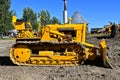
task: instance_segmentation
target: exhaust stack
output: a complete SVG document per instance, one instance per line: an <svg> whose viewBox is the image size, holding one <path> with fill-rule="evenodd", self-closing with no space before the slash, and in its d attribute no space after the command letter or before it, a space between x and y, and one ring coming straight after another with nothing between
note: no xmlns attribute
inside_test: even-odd
<svg viewBox="0 0 120 80"><path fill-rule="evenodd" d="M64 1L64 5L63 18L63 22L64 24L68 23L67 14L67 9L66 4L66 0L62 0Z"/></svg>

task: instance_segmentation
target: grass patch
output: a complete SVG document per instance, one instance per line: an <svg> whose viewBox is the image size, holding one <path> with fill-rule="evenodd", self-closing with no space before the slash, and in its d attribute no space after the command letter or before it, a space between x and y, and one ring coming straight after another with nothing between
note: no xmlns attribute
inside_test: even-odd
<svg viewBox="0 0 120 80"><path fill-rule="evenodd" d="M0 38L0 40L14 40L14 38Z"/></svg>

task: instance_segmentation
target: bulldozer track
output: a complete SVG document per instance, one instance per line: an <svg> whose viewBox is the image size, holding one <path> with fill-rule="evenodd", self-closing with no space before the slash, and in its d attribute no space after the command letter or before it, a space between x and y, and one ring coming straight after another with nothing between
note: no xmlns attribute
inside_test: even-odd
<svg viewBox="0 0 120 80"><path fill-rule="evenodd" d="M68 66L78 65L82 64L85 59L85 49L83 45L81 43L77 42L61 42L45 41L17 41L16 44L15 43L11 49L10 54L10 58L13 62L14 64L21 65L29 65L34 66L32 65L38 66L36 65L45 66L52 66L56 65L61 66L61 65L66 66L70 65ZM61 52L61 54L57 56L58 55L54 55L54 57L60 57L61 59L52 58L51 56L44 56L46 55L42 56L38 55L38 52L37 54L31 53L34 51L40 51L40 49L45 51L49 50L47 51L52 51L57 52L57 49L55 51L54 48L59 48L66 50L66 49L70 50L69 49L76 53L75 55L70 55L66 57L71 57L68 59L62 59L62 57L65 58L66 56L67 55L63 55ZM24 47L27 46L26 48L30 50L30 55L28 60L22 62L22 61L17 60L16 55L14 55L14 51L16 50L19 45L23 45ZM24 53L22 52L21 52L22 54ZM43 59L46 58L48 59ZM63 53L65 53L64 51ZM59 50L58 51L59 53Z"/></svg>

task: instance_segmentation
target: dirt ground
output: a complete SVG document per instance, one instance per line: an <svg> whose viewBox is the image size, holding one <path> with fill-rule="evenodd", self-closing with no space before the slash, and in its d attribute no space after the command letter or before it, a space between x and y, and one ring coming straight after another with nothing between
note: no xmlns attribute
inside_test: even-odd
<svg viewBox="0 0 120 80"><path fill-rule="evenodd" d="M0 80L120 80L120 38L116 38L112 39L106 39L107 43L108 47L109 45L109 50L107 50L108 56L110 58L110 62L113 66L113 69L110 69L94 65L89 65L73 66L69 67L57 66L49 66L51 67L43 66L19 66L13 65L9 58L9 51L10 47L16 42L13 40L0 40ZM96 45L98 45L98 42L102 39L99 39L88 37L86 42L93 43Z"/></svg>

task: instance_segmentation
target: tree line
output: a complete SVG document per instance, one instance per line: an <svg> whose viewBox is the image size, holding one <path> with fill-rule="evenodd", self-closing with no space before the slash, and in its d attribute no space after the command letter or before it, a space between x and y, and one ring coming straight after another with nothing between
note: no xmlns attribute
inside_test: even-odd
<svg viewBox="0 0 120 80"><path fill-rule="evenodd" d="M30 21L32 26L34 30L37 30L39 21L41 23L41 27L42 27L48 24L53 24L57 23L60 24L60 22L57 18L56 16L55 18L55 16L51 18L50 14L48 10L43 10L38 13L36 13L30 8L28 7L23 9L23 14L21 19L28 20ZM15 10L10 10L11 2L11 0L0 0L0 33L3 32L13 29L12 18L13 15L17 15L16 14Z"/></svg>

